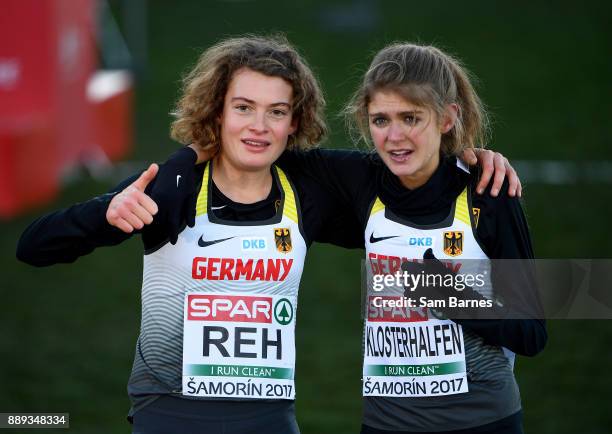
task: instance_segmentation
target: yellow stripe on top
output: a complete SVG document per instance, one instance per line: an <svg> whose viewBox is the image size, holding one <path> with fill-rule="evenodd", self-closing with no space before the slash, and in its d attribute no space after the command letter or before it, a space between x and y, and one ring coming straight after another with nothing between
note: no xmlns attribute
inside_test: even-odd
<svg viewBox="0 0 612 434"><path fill-rule="evenodd" d="M202 178L202 182L200 192L199 192L196 204L196 217L207 213L208 188L209 174L210 166L210 162L207 162L205 168L204 173Z"/></svg>
<svg viewBox="0 0 612 434"><path fill-rule="evenodd" d="M467 225L471 225L469 214L469 208L467 194L467 188L462 191L462 192L456 199L455 213L454 217L459 220L467 224ZM382 210L384 210L385 206L377 196L371 210L370 215L373 215Z"/></svg>
<svg viewBox="0 0 612 434"><path fill-rule="evenodd" d="M467 186L462 192L456 199L455 212L455 218L463 222L468 225L471 225L469 214L469 208L467 194Z"/></svg>
<svg viewBox="0 0 612 434"><path fill-rule="evenodd" d="M283 213L287 217L297 223L298 223L298 219L296 201L293 190L285 173L279 168L275 166L277 171L280 183L285 195ZM210 161L206 165L203 176L201 188L196 203L196 216L207 214L208 189L210 166Z"/></svg>
<svg viewBox="0 0 612 434"><path fill-rule="evenodd" d="M296 223L298 223L298 217L297 210L296 201L293 190L286 175L279 167L275 166L279 179L282 188L284 192L284 197L283 214L290 219Z"/></svg>
<svg viewBox="0 0 612 434"><path fill-rule="evenodd" d="M373 215L382 210L384 210L385 206L380 200L377 196L372 207L370 215Z"/></svg>

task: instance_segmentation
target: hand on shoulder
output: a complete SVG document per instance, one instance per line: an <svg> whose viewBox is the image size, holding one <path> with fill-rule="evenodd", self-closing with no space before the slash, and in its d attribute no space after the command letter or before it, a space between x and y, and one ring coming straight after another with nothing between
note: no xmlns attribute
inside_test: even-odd
<svg viewBox="0 0 612 434"><path fill-rule="evenodd" d="M521 197L522 193L522 186L516 171L510 164L508 160L500 153L484 149L466 149L461 156L461 160L472 166L478 166L480 170L480 178L475 190L479 194L483 194L486 190L491 196L496 197L502 189L505 181L507 181L507 188L503 191L511 197ZM489 184L492 178L493 182L489 188L486 188Z"/></svg>

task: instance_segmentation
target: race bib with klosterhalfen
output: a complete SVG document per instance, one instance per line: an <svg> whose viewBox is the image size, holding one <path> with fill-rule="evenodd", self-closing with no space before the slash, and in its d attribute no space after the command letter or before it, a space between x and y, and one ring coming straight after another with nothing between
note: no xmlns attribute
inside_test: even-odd
<svg viewBox="0 0 612 434"><path fill-rule="evenodd" d="M399 296L369 296L367 317L365 324L365 337L363 375L363 396L414 397L441 396L468 392L463 334L461 326L449 320L441 320L430 317L427 309L413 309L406 307L382 307L383 300L401 300Z"/></svg>
<svg viewBox="0 0 612 434"><path fill-rule="evenodd" d="M257 295L194 293L187 293L185 297L183 351L183 395L206 397L266 399L295 399L294 380L295 356L294 334L296 311L296 297L263 294Z"/></svg>

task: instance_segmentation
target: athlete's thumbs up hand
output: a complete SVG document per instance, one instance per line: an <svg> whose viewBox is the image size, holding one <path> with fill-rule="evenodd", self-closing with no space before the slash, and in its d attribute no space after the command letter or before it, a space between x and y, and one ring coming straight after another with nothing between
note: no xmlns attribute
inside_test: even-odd
<svg viewBox="0 0 612 434"><path fill-rule="evenodd" d="M158 205L148 195L144 193L145 189L148 185L157 175L159 168L157 164L151 164L148 169L141 174L139 178L114 197L109 204L106 214L106 219L109 224L118 228L126 233L131 233L142 228L153 221L153 217L158 211Z"/></svg>
<svg viewBox="0 0 612 434"><path fill-rule="evenodd" d="M144 192L149 183L155 178L159 170L159 166L155 163L152 163L140 176L132 185L133 186L140 191Z"/></svg>

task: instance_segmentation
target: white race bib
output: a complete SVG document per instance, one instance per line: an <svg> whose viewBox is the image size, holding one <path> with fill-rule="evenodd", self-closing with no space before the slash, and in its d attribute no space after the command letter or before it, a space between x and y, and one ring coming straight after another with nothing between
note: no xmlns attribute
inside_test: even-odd
<svg viewBox="0 0 612 434"><path fill-rule="evenodd" d="M448 395L468 392L465 357L465 350L462 327L452 321L436 319L428 316L427 309L411 309L407 307L379 307L382 299L402 299L398 296L385 296L379 297L369 296L368 301L368 310L365 325L365 338L363 376L363 396L374 396L403 397Z"/></svg>
<svg viewBox="0 0 612 434"><path fill-rule="evenodd" d="M295 399L294 377L295 361L295 348L294 335L296 312L296 297L269 294L253 295L210 293L189 293L185 295L183 349L183 395L206 397L270 399Z"/></svg>

